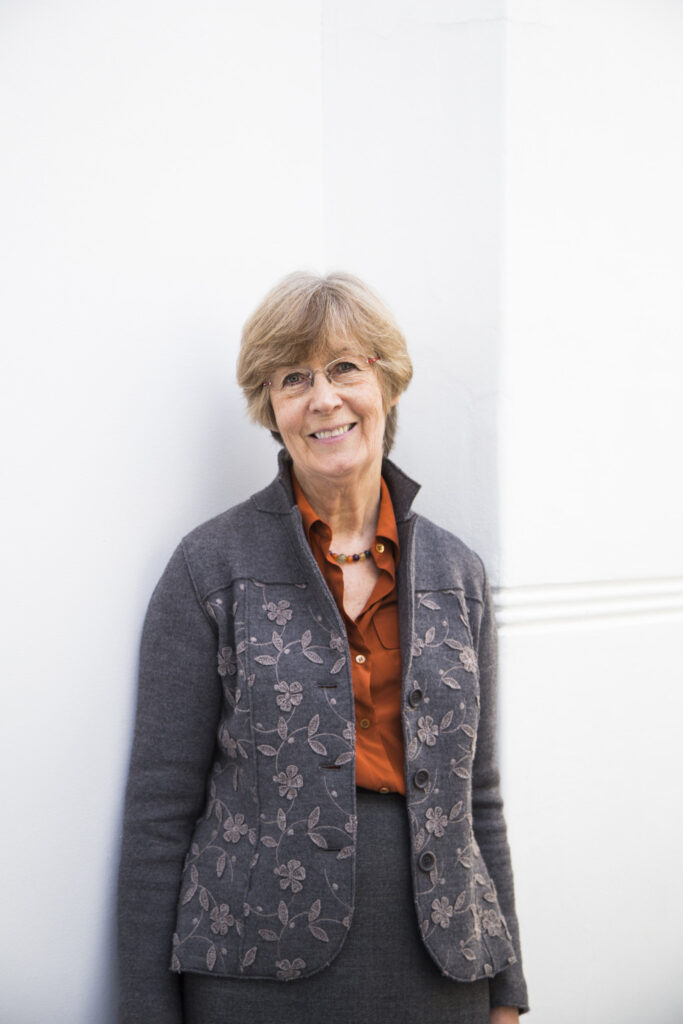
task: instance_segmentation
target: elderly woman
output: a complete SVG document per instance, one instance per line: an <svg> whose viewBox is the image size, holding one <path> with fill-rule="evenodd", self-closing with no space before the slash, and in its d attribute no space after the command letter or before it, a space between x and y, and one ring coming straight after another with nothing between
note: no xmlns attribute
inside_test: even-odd
<svg viewBox="0 0 683 1024"><path fill-rule="evenodd" d="M151 600L143 634L136 727L127 797L120 888L121 1021L139 1024L269 1024L419 1022L434 1024L509 1024L527 1009L514 906L513 885L495 754L495 631L490 591L481 561L461 541L410 510L418 486L386 458L396 431L397 402L413 374L404 339L390 312L366 286L351 276L292 274L269 294L245 326L237 373L251 413L282 444L277 478L265 489L190 533L177 548Z"/></svg>

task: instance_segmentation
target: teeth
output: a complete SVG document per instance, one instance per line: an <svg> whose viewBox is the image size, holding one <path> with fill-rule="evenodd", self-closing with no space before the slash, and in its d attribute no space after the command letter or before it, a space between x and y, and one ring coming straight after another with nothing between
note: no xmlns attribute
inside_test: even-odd
<svg viewBox="0 0 683 1024"><path fill-rule="evenodd" d="M317 439L321 439L338 436L348 432L351 428L352 424L348 424L331 430L315 432L314 435Z"/></svg>

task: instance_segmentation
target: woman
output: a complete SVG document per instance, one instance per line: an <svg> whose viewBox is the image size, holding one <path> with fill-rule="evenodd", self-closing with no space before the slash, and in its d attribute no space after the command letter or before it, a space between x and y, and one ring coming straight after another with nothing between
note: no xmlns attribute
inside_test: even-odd
<svg viewBox="0 0 683 1024"><path fill-rule="evenodd" d="M403 337L387 308L358 280L342 273L325 278L294 273L273 290L245 326L237 374L251 413L282 444L278 478L258 494L190 533L176 550L153 596L143 634L137 719L128 790L120 885L121 1021L143 1024L182 1024L422 1021L455 1024L510 1024L528 1007L519 953L511 871L495 759L495 636L489 587L479 558L454 537L409 510L418 487L386 459L396 431L396 406L413 373Z"/></svg>

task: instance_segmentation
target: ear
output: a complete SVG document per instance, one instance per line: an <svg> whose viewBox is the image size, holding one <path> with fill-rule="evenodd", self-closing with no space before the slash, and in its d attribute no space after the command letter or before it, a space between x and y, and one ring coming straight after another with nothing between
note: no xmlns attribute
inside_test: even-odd
<svg viewBox="0 0 683 1024"><path fill-rule="evenodd" d="M399 398L401 396L397 395L391 400L390 405L390 407L394 407L398 404Z"/></svg>

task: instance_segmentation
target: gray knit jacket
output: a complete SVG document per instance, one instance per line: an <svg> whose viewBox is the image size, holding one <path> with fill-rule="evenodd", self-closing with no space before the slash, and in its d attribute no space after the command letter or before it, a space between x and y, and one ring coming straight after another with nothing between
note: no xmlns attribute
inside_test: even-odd
<svg viewBox="0 0 683 1024"><path fill-rule="evenodd" d="M122 1024L182 1024L178 971L290 981L324 969L341 949L353 919L355 848L355 719L349 648L342 618L306 540L292 490L287 456L281 453L279 477L267 488L191 532L177 548L151 599L143 633L136 724L127 792L119 890L119 934ZM527 1006L514 905L513 884L495 753L496 646L492 604L482 561L455 537L409 509L419 487L386 459L383 468L396 514L401 553L398 571L407 813L411 838L416 927L441 972L463 982L489 976L492 1005Z"/></svg>

